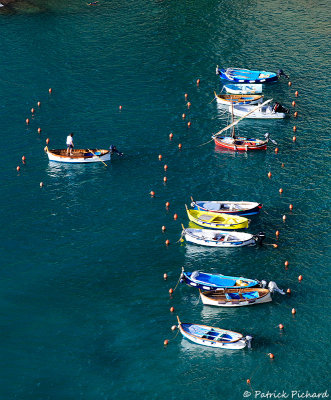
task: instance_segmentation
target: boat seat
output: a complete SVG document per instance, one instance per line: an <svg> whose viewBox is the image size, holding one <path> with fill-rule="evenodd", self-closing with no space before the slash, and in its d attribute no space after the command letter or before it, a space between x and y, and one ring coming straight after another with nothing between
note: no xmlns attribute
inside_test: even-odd
<svg viewBox="0 0 331 400"><path fill-rule="evenodd" d="M240 299L240 295L237 293L226 293L225 296L227 300Z"/></svg>
<svg viewBox="0 0 331 400"><path fill-rule="evenodd" d="M245 299L254 299L259 297L259 293L256 291L252 292L242 294L242 297Z"/></svg>
<svg viewBox="0 0 331 400"><path fill-rule="evenodd" d="M202 214L199 218L200 220L205 221L209 221L213 219L214 217L215 216L211 216L206 214Z"/></svg>

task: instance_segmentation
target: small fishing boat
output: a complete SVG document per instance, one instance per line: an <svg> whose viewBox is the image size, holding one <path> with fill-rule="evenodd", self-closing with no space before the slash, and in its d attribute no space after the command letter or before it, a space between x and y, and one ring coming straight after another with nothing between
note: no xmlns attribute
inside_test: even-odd
<svg viewBox="0 0 331 400"><path fill-rule="evenodd" d="M259 203L255 202L239 201L194 201L191 196L192 201L191 205L192 209L203 211L209 211L228 214L229 215L238 215L245 216L254 215L259 213L263 205Z"/></svg>
<svg viewBox="0 0 331 400"><path fill-rule="evenodd" d="M200 296L204 305L211 305L221 307L235 307L252 305L264 303L272 301L271 293L268 289L264 288L248 288L224 289L220 288L220 289L208 291L200 291Z"/></svg>
<svg viewBox="0 0 331 400"><path fill-rule="evenodd" d="M253 246L257 244L261 244L265 238L265 234L261 232L255 235L247 233L232 231L231 232L218 230L204 229L187 228L183 228L182 234L187 242L210 247L229 248L241 247L246 246Z"/></svg>
<svg viewBox="0 0 331 400"><path fill-rule="evenodd" d="M216 70L216 74L220 75L221 79L223 79L234 82L243 83L268 83L277 81L280 76L284 76L288 78L281 69L276 72L278 73L264 71L260 70L253 70L236 68L232 68L220 69L217 65Z"/></svg>
<svg viewBox="0 0 331 400"><path fill-rule="evenodd" d="M247 218L219 213L201 211L197 210L189 210L185 204L187 213L189 220L193 222L198 225L211 229L221 229L232 230L248 228L249 222Z"/></svg>
<svg viewBox="0 0 331 400"><path fill-rule="evenodd" d="M270 138L270 134L268 133L265 134L265 140L243 137L236 137L235 132L235 126L243 119L255 111L260 107L264 106L272 101L272 99L270 99L258 106L251 106L252 108L250 111L240 118L234 122L234 116L232 111L232 123L221 130L212 136L212 138L217 146L227 149L235 151L242 151L265 150L269 141L269 140L276 145L276 142ZM231 136L221 136L221 133L231 128L232 128ZM231 109L233 110L235 106L231 105Z"/></svg>
<svg viewBox="0 0 331 400"><path fill-rule="evenodd" d="M263 89L263 85L261 84L227 84L223 86L224 90L228 93L235 94L261 94Z"/></svg>
<svg viewBox="0 0 331 400"><path fill-rule="evenodd" d="M65 163L86 163L103 162L111 160L111 150L97 149L73 149L71 156L67 154L67 149L49 149L46 146L45 150L50 161L53 161Z"/></svg>
<svg viewBox="0 0 331 400"><path fill-rule="evenodd" d="M182 335L187 339L195 343L206 346L234 350L238 349L242 349L246 347L251 348L251 342L253 338L249 336L244 337L242 334L235 332L215 327L207 326L199 324L187 323L182 323L177 315L178 324L178 328Z"/></svg>
<svg viewBox="0 0 331 400"><path fill-rule="evenodd" d="M232 104L236 105L251 104L255 104L262 103L263 99L263 95L239 94L218 94L214 91L215 97L215 98L218 104L227 105Z"/></svg>
<svg viewBox="0 0 331 400"><path fill-rule="evenodd" d="M248 115L246 114L253 110L252 106L248 105L243 106L238 104L238 105L235 104L233 108L233 115L239 117L246 116L246 118L263 119L282 119L289 115L289 110L277 103L276 102L273 106L267 105L259 107ZM232 112L232 107L229 107L229 112Z"/></svg>
<svg viewBox="0 0 331 400"><path fill-rule="evenodd" d="M222 288L255 287L260 286L260 281L256 280L239 277L226 276L221 274L212 274L198 271L190 272L185 272L183 267L182 269L181 278L181 282L194 287L200 289L204 291L209 291L215 289Z"/></svg>

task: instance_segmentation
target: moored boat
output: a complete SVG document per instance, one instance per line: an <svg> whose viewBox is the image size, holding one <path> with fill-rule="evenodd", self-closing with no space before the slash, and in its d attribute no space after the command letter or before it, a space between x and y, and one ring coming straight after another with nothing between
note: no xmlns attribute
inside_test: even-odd
<svg viewBox="0 0 331 400"><path fill-rule="evenodd" d="M254 215L259 213L263 205L259 203L255 202L239 201L195 201L191 198L192 200L191 207L196 210L205 211L209 211L223 213L231 215L238 215L245 216Z"/></svg>
<svg viewBox="0 0 331 400"><path fill-rule="evenodd" d="M182 234L187 242L210 247L229 248L233 248L247 246L253 246L258 243L262 243L266 235L262 232L256 235L253 235L248 233L232 231L226 231L206 229L184 228Z"/></svg>
<svg viewBox="0 0 331 400"><path fill-rule="evenodd" d="M219 289L207 291L200 291L200 296L202 301L204 305L209 305L221 307L234 307L247 306L251 305L260 304L272 301L271 293L269 289L265 288L243 288L227 289L219 288Z"/></svg>
<svg viewBox="0 0 331 400"><path fill-rule="evenodd" d="M65 163L90 163L110 161L111 157L111 150L97 149L72 149L72 155L68 155L66 149L49 149L46 146L45 150L50 161L53 161Z"/></svg>
<svg viewBox="0 0 331 400"><path fill-rule="evenodd" d="M246 115L246 118L263 119L283 119L287 116L289 116L289 110L277 103L276 102L273 106L267 105L256 108L256 110L250 113L253 109L249 104L244 106L235 104L233 108L233 115L239 117ZM232 107L229 107L229 112L232 112Z"/></svg>
<svg viewBox="0 0 331 400"><path fill-rule="evenodd" d="M221 274L214 274L202 272L201 271L185 272L183 267L182 269L181 278L182 282L190 286L206 291L221 288L256 287L260 285L260 281L256 280L239 277L228 276Z"/></svg>
<svg viewBox="0 0 331 400"><path fill-rule="evenodd" d="M221 229L232 230L248 228L249 223L248 219L243 217L218 213L195 210L188 209L185 204L189 220L193 222L198 225L211 229Z"/></svg>
<svg viewBox="0 0 331 400"><path fill-rule="evenodd" d="M251 70L247 69L233 68L219 69L217 65L216 70L216 74L220 75L221 79L223 79L234 82L243 83L268 83L277 81L280 76L284 76L287 77L282 70L278 70L277 73L259 70Z"/></svg>
<svg viewBox="0 0 331 400"><path fill-rule="evenodd" d="M245 348L246 346L251 347L251 340L254 339L250 336L245 337L240 333L235 332L228 330L199 324L187 323L182 323L177 315L178 324L178 328L182 335L187 339L197 344L212 347L228 349L232 350L241 349Z"/></svg>
<svg viewBox="0 0 331 400"><path fill-rule="evenodd" d="M215 97L215 98L218 104L227 105L232 104L236 105L251 104L255 104L262 103L263 99L263 95L258 95L260 94L255 95L247 94L218 94L214 91Z"/></svg>
<svg viewBox="0 0 331 400"><path fill-rule="evenodd" d="M223 86L223 87L227 93L236 94L261 94L263 89L263 85L261 84L227 84Z"/></svg>

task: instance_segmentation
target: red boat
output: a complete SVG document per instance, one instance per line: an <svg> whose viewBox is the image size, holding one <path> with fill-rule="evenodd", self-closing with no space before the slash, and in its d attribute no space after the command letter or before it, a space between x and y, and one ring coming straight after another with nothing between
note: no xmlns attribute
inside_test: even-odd
<svg viewBox="0 0 331 400"><path fill-rule="evenodd" d="M236 137L234 128L237 123L260 107L270 102L272 100L268 100L256 108L255 108L245 115L236 121L233 121L233 113L232 116L232 123L214 135L212 137L216 145L223 148L235 151L243 151L262 150L266 150L269 139L275 144L277 143L269 138L269 133L265 134L265 140L247 138L245 137ZM232 127L232 132L231 136L218 136L223 132Z"/></svg>
<svg viewBox="0 0 331 400"><path fill-rule="evenodd" d="M243 151L262 150L266 149L269 138L265 139L267 140L252 139L241 137L227 137L221 136L223 137L214 136L214 141L217 146L228 149L236 151Z"/></svg>

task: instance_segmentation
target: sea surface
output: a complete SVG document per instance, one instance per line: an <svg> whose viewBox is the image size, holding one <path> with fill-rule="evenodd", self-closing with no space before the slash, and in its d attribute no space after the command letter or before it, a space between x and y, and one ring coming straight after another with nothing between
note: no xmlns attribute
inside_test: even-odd
<svg viewBox="0 0 331 400"><path fill-rule="evenodd" d="M326 1L302 0L262 2L242 0L162 1L132 1L102 0L94 7L81 0L32 0L15 4L11 10L0 9L1 53L0 107L1 127L1 148L0 393L0 400L204 399L233 400L285 393L290 399L301 394L330 393L330 143L330 4ZM291 118L283 121L241 121L238 133L261 138L268 131L279 147L271 144L266 151L241 154L217 150L210 136L227 125L230 116L215 104L213 91L221 91L222 83L215 73L216 65L275 71L281 68L290 76L291 86L285 78L265 88L265 97L279 101L291 110ZM192 198L199 200L249 200L263 203L262 213L251 221L249 233L266 232L265 246L236 249L210 249L179 242L182 226L189 225L184 206L190 204ZM182 266L188 271L199 270L274 281L283 289L291 288L291 296L275 294L273 303L235 309L219 309L203 306L195 289L179 284L171 298L168 291L177 285ZM193 322L225 328L253 336L252 349L234 351L213 349L192 344L170 328L177 323L176 314L185 322ZM73 131L75 148L107 148L113 143L125 156L114 156L110 165L64 165L49 162L43 150L49 137L49 148L64 148L67 134Z"/></svg>

